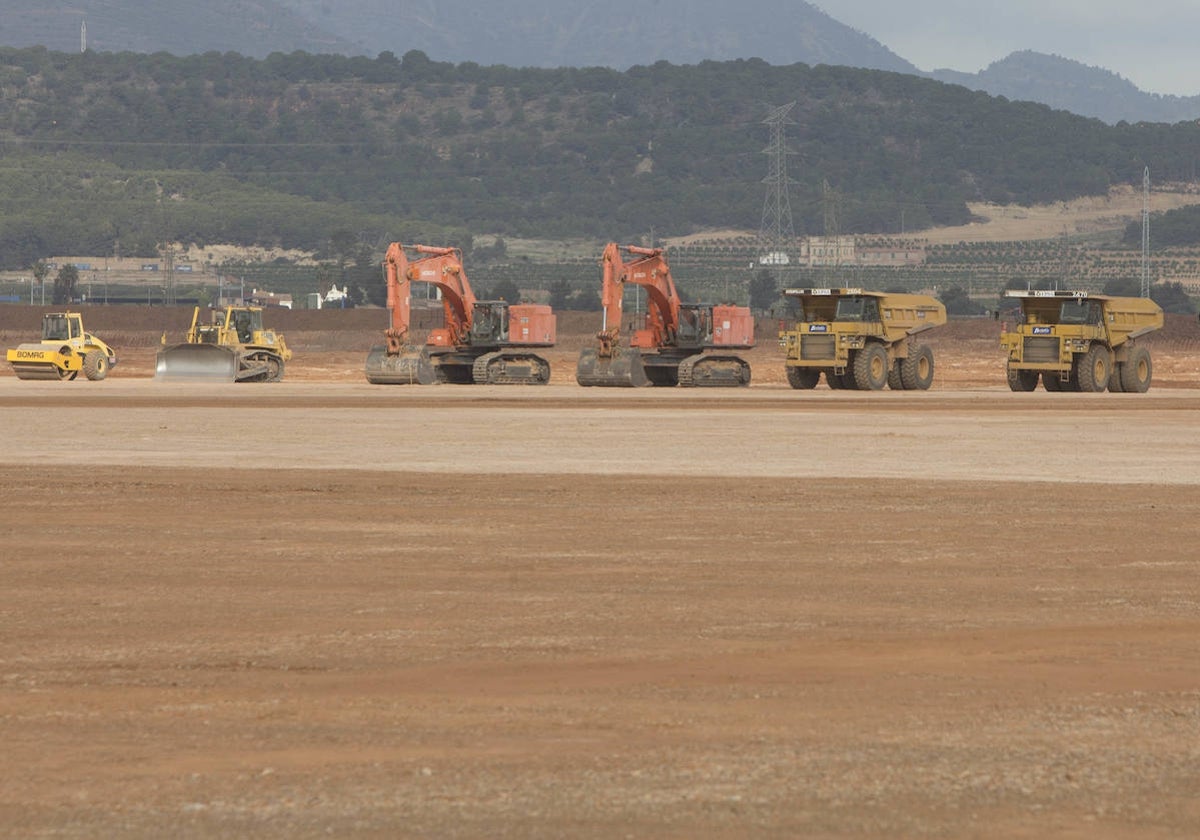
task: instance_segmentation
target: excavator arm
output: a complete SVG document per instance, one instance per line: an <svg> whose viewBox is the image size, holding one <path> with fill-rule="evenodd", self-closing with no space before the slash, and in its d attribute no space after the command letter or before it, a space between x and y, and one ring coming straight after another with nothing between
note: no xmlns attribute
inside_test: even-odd
<svg viewBox="0 0 1200 840"><path fill-rule="evenodd" d="M599 342L598 355L603 358L611 357L619 339L623 308L622 303L625 282L646 288L649 305L644 329L635 331L631 346L654 349L673 344L679 320L680 301L662 249L608 243L601 258L603 322L601 331L597 336ZM627 262L622 255L622 251L635 258Z"/></svg>
<svg viewBox="0 0 1200 840"><path fill-rule="evenodd" d="M426 343L441 346L459 346L467 343L472 321L475 299L462 264L461 250L454 248L417 245L411 247L420 257L409 260L404 244L392 242L387 251L384 262L387 285L387 305L391 315L389 328L386 332L389 356L399 354L408 342L408 336L411 324L411 283L416 282L429 283L440 290L444 311L444 328L431 330Z"/></svg>
<svg viewBox="0 0 1200 840"><path fill-rule="evenodd" d="M648 303L645 329L636 331L630 345L646 349L658 349L676 344L680 311L680 300L668 264L661 248L646 248L635 246L625 246L626 252L639 258L624 264L625 281L642 287L646 290Z"/></svg>

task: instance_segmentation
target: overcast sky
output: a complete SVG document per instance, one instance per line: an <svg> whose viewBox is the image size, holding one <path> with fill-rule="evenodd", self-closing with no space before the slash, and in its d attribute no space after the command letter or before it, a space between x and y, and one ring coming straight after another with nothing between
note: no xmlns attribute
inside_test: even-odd
<svg viewBox="0 0 1200 840"><path fill-rule="evenodd" d="M1061 56L1118 73L1145 91L1183 95L1200 95L1200 0L811 0L814 4L838 21L866 33L923 71L945 68L974 73L1017 50L1027 49Z"/></svg>

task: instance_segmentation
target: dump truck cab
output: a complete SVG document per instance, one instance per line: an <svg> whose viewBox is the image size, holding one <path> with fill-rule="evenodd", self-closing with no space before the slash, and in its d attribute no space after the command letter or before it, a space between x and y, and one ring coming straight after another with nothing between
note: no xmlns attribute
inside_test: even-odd
<svg viewBox="0 0 1200 840"><path fill-rule="evenodd" d="M1005 296L1019 301L1019 309L1011 327L1006 323L1002 331L1001 345L1007 354L1006 370L1009 387L1015 391L1033 391L1040 380L1047 391L1115 391L1144 392L1150 388L1152 372L1150 352L1136 340L1163 326L1162 308L1148 298L1120 297L1081 291L1051 290L1009 290Z"/></svg>
<svg viewBox="0 0 1200 840"><path fill-rule="evenodd" d="M860 288L804 288L786 290L784 295L797 301L799 309L795 326L780 332L780 343L785 351L785 365L789 384L795 389L810 389L816 386L822 373L831 389L879 390L886 385L895 390L924 390L930 387L933 377L933 354L931 349L917 340L919 334L946 323L945 306L933 297L924 295L867 291Z"/></svg>

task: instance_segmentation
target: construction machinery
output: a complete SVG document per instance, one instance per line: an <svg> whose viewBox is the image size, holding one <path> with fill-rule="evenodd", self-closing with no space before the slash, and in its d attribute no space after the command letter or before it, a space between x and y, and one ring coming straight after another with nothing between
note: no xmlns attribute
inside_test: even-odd
<svg viewBox="0 0 1200 840"><path fill-rule="evenodd" d="M1005 296L1019 300L1020 307L1012 330L1004 325L1000 342L1007 355L1007 380L1012 391L1033 391L1040 379L1046 391L1123 392L1145 393L1149 388L1153 374L1150 352L1137 339L1163 327L1163 310L1149 298L1112 296L1081 291L1039 290L1009 290Z"/></svg>
<svg viewBox="0 0 1200 840"><path fill-rule="evenodd" d="M7 358L18 378L40 380L74 380L81 370L88 380L99 381L106 377L110 368L117 364L117 358L111 347L98 338L84 330L82 315L76 312L59 312L43 314L41 342L25 343L7 351Z"/></svg>
<svg viewBox="0 0 1200 840"><path fill-rule="evenodd" d="M737 387L750 385L751 367L745 360L730 351L754 346L754 321L748 307L681 302L663 249L607 244L601 257L603 320L596 347L582 350L577 364L576 379L579 385L609 387L677 386ZM627 283L646 289L647 305L643 328L632 331L628 346L620 345L624 290Z"/></svg>
<svg viewBox="0 0 1200 840"><path fill-rule="evenodd" d="M457 248L391 243L384 258L389 326L385 333L386 344L371 348L366 363L365 376L372 384L503 384L544 385L550 381L550 363L532 349L553 346L556 340L556 318L549 306L477 300L464 270L461 251ZM443 303L443 327L430 330L423 345L411 341L411 285L416 281L436 287ZM417 257L409 258L410 249Z"/></svg>
<svg viewBox="0 0 1200 840"><path fill-rule="evenodd" d="M277 382L283 379L286 362L293 356L282 334L263 327L263 311L260 306L229 306L211 311L211 323L201 323L201 307L195 307L190 327L183 343L168 346L164 345L157 354L155 379L168 380L247 382Z"/></svg>
<svg viewBox="0 0 1200 840"><path fill-rule="evenodd" d="M794 329L780 331L780 342L785 350L785 363L788 382L794 389L813 389L823 373L827 384L832 389L881 390L885 385L894 390L928 390L934 378L934 356L931 348L917 339L920 334L946 323L946 307L935 298L926 295L865 291L860 288L807 288L785 290L785 296L798 300L800 310Z"/></svg>

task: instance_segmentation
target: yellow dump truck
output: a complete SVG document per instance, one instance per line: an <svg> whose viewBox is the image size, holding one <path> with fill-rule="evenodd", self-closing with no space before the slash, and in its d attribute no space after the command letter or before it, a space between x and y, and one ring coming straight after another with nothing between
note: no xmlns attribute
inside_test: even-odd
<svg viewBox="0 0 1200 840"><path fill-rule="evenodd" d="M1012 391L1033 391L1040 379L1046 391L1125 392L1145 393L1151 385L1152 367L1150 351L1136 340L1164 326L1162 309L1149 298L1118 297L1081 291L1036 290L1024 291L1012 290L1005 296L1019 300L1020 308L1012 328L1005 325L1000 339L1002 348L1007 352L1007 380Z"/></svg>
<svg viewBox="0 0 1200 840"><path fill-rule="evenodd" d="M117 358L112 348L100 339L84 330L82 315L76 312L56 312L43 315L41 342L23 344L7 351L7 359L18 378L41 380L74 380L81 370L88 380L98 381L106 378L109 369L117 363Z"/></svg>
<svg viewBox="0 0 1200 840"><path fill-rule="evenodd" d="M835 389L880 390L886 385L895 390L927 390L933 382L934 358L931 348L916 339L919 334L946 323L946 309L940 301L927 295L865 291L859 288L808 288L786 290L784 294L799 301L800 312L794 328L780 333L780 344L785 350L785 363L788 382L795 389L813 389L823 373L829 387Z"/></svg>

